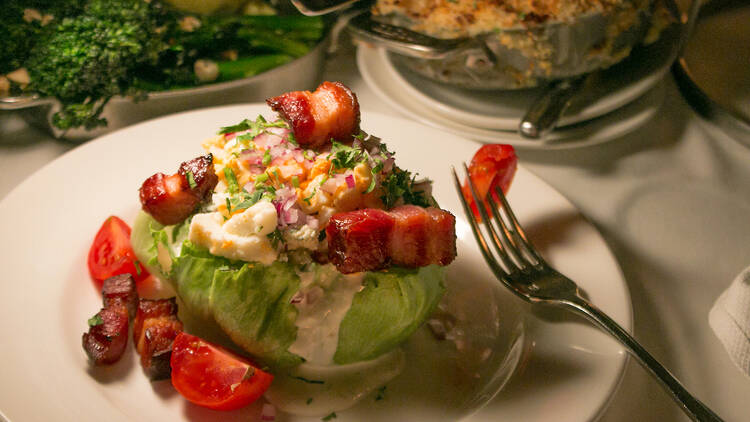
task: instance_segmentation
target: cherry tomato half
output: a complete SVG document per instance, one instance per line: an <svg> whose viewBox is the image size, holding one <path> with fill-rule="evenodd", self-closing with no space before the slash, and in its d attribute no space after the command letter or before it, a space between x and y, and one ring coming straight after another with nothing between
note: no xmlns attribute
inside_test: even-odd
<svg viewBox="0 0 750 422"><path fill-rule="evenodd" d="M470 177L480 198L488 205L486 197L488 192L494 192L495 187L500 187L504 193L507 193L516 171L517 167L517 158L514 149L511 145L501 144L485 144L476 152L468 167ZM462 186L462 190L464 197L470 205L475 217L480 218L479 210L474 202L467 180Z"/></svg>
<svg viewBox="0 0 750 422"><path fill-rule="evenodd" d="M234 410L245 406L255 401L267 390L273 379L272 375L256 367L247 360L223 348L192 335L180 332L174 340L170 363L172 384L181 395L194 404L216 410Z"/></svg>
<svg viewBox="0 0 750 422"><path fill-rule="evenodd" d="M91 277L99 284L105 279L119 274L130 273L136 282L140 282L150 275L145 268L139 263L131 246L130 239L131 228L117 216L110 216L105 221L97 233L88 254L88 266Z"/></svg>

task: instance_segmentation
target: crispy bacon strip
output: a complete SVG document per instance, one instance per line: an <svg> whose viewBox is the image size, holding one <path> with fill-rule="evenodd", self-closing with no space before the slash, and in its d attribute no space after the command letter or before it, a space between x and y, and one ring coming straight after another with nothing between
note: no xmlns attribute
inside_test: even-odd
<svg viewBox="0 0 750 422"><path fill-rule="evenodd" d="M349 88L338 82L322 82L314 92L306 91L296 91L283 94L266 100L267 104L284 119L288 122L295 136L296 141L303 146L313 148L318 147L333 139L343 142L351 141L351 136L359 134L360 112L357 97Z"/></svg>
<svg viewBox="0 0 750 422"><path fill-rule="evenodd" d="M133 317L138 298L135 282L130 274L122 274L104 280L102 290L104 307L90 320L89 332L83 334L82 345L91 362L95 365L111 364L117 362L123 354L127 343L129 324L129 319Z"/></svg>
<svg viewBox="0 0 750 422"><path fill-rule="evenodd" d="M113 306L117 303L123 305L127 308L130 320L134 317L138 306L138 294L135 282L131 274L120 274L104 280L102 288L103 303L105 308Z"/></svg>
<svg viewBox="0 0 750 422"><path fill-rule="evenodd" d="M199 203L208 197L218 182L218 178L214 172L212 164L213 158L211 153L182 163L177 173L168 176L162 173L156 173L144 181L140 189L140 199L144 210L160 223L166 225L177 224L189 216Z"/></svg>
<svg viewBox="0 0 750 422"><path fill-rule="evenodd" d="M394 265L416 268L432 264L448 265L456 257L455 234L455 217L447 211L435 208L424 208L412 205L406 205L394 208L391 212L375 209L365 209L332 215L326 228L330 261L343 273L378 270Z"/></svg>
<svg viewBox="0 0 750 422"><path fill-rule="evenodd" d="M87 333L84 333L82 339L82 345L91 362L95 365L101 365L112 364L118 361L124 353L127 343L129 321L128 320L128 309L123 305L102 308L94 317Z"/></svg>
<svg viewBox="0 0 750 422"><path fill-rule="evenodd" d="M177 316L177 304L175 298L155 300L140 299L134 325L133 336L137 352L140 356L141 366L148 377L153 380L165 379L170 377L171 373L170 360L173 342L178 333L183 330L183 325Z"/></svg>

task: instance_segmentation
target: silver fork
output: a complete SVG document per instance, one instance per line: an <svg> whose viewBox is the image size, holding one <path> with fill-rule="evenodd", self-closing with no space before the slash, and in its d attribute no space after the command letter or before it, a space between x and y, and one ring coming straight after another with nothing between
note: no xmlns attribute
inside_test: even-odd
<svg viewBox="0 0 750 422"><path fill-rule="evenodd" d="M543 304L554 305L570 310L585 317L595 325L621 342L644 368L659 381L661 385L688 416L695 421L721 421L722 419L685 389L678 380L617 323L585 298L576 283L557 271L546 262L536 250L528 239L501 190L496 189L501 206L502 212L493 196L488 193L489 207L495 222L493 225L484 203L478 199L475 187L467 176L473 198L482 218L482 223L478 222L463 196L459 179L453 167L452 174L465 212L485 260L500 282L522 299L533 304ZM479 225L485 225L490 238L488 242ZM491 243L500 262L495 257L488 243ZM468 175L468 170L464 164L464 170Z"/></svg>

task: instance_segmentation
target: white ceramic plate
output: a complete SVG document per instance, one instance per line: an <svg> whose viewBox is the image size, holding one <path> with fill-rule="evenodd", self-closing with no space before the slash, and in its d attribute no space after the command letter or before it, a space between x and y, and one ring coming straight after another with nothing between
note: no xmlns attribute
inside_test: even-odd
<svg viewBox="0 0 750 422"><path fill-rule="evenodd" d="M419 104L445 119L469 126L486 129L516 131L522 117L533 101L543 93L543 88L520 90L472 90L435 82L411 71L394 56L380 48L378 62L395 86L414 98ZM628 58L608 69L595 73L574 99L560 120L558 128L590 120L608 113L640 97L662 79L671 64L679 38L676 25L664 31L659 41L647 46L637 46Z"/></svg>
<svg viewBox="0 0 750 422"><path fill-rule="evenodd" d="M437 108L427 106L415 93L398 83L395 69L389 64L385 50L364 45L360 45L357 50L357 62L360 73L367 84L381 99L394 109L415 120L462 137L490 143L497 142L511 144L518 148L547 150L576 148L595 145L623 136L644 124L656 113L664 98L664 90L662 85L658 84L640 97L626 104L616 111L586 122L555 129L542 140L530 140L522 137L514 131L488 129L463 123L453 119L448 114L440 112ZM517 126L520 115L515 117Z"/></svg>
<svg viewBox="0 0 750 422"><path fill-rule="evenodd" d="M79 343L88 318L102 305L88 276L85 261L91 240L104 219L112 214L131 219L138 210L137 189L145 178L158 171L173 173L180 162L200 154L199 142L222 127L269 111L265 105L256 104L199 110L149 121L111 134L78 147L35 173L0 202L0 260L3 270L0 301L0 411L7 421L70 421L257 420L259 405L228 414L209 411L186 403L167 382L150 383L141 372L132 346L118 364L104 369L90 369ZM579 421L593 420L606 405L621 377L627 357L618 345L584 322L549 314L540 319L529 314L519 300L498 287L481 260L461 213L449 175L449 166L470 158L479 145L405 120L363 112L363 128L386 139L401 165L435 180L435 195L444 207L457 214L460 259L450 267L451 298L471 323L494 325L499 313L490 366L469 360L462 362L479 372L479 382L456 376L457 363L445 358L446 344L437 345L423 329L406 345L407 353L418 354L430 351L424 361L412 360L406 374L390 384L382 401L367 397L354 409L339 413L337 421L397 420L401 421L452 420L466 417L486 403L470 420ZM629 294L617 264L600 235L565 198L529 172L520 167L509 198L528 230L555 266L579 281L593 300L627 329L632 328ZM492 400L494 393L515 369L514 379ZM320 421L281 415L279 421ZM464 396L459 404L445 399L456 392Z"/></svg>

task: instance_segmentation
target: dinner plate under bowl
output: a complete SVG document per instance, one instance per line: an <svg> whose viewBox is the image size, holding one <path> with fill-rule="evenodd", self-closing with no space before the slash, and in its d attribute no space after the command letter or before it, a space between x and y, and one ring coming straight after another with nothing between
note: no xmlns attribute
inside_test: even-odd
<svg viewBox="0 0 750 422"><path fill-rule="evenodd" d="M408 115L433 126L459 131L474 139L490 142L506 139L508 143L531 148L564 148L581 145L581 141L559 142L563 138L581 138L581 130L574 133L553 133L543 142L505 134L498 132L516 132L521 119L533 101L542 95L545 88L514 90L490 90L468 89L431 80L412 71L401 61L400 57L383 49L361 44L358 49L357 56L360 73L371 88L388 103ZM671 25L664 30L658 40L648 45L635 47L630 56L621 62L607 69L593 73L575 96L558 124L558 130L582 125L620 109L647 96L662 79L675 56L680 30L679 25ZM584 142L588 145L602 141L598 134L592 142Z"/></svg>
<svg viewBox="0 0 750 422"><path fill-rule="evenodd" d="M0 337L4 339L0 352L0 417L10 422L49 421L259 421L261 402L241 410L222 414L187 403L167 382L149 382L142 372L131 345L121 361L112 367L91 368L81 347L81 335L87 328L86 320L102 306L86 268L86 254L99 225L112 214L131 221L139 209L137 190L143 180L156 172L172 172L183 161L201 153L200 142L220 128L260 114L273 118L265 103L212 108L173 115L138 124L81 145L38 171L0 201L0 264L4 270L0 290ZM363 103L362 128L381 137L396 154L396 163L434 181L434 195L441 206L455 214L459 257L448 269L448 295L443 306L470 331L465 341L440 341L424 326L405 345L409 361L406 371L377 394L365 397L355 408L337 413L336 421L451 421L464 418L473 422L506 420L578 422L594 420L606 406L623 373L626 355L620 346L588 323L556 313L532 314L519 299L502 289L484 264L464 218L448 170L471 157L480 144L405 120L367 112ZM561 194L520 166L508 196L527 231L553 265L579 282L590 298L628 330L633 326L629 294L615 259L600 235ZM321 417L305 418L280 414L277 422L319 422Z"/></svg>

